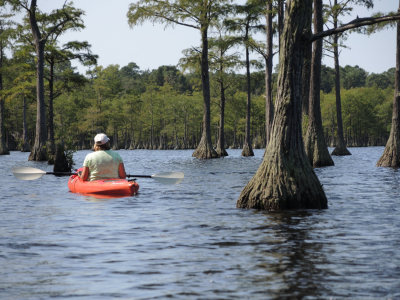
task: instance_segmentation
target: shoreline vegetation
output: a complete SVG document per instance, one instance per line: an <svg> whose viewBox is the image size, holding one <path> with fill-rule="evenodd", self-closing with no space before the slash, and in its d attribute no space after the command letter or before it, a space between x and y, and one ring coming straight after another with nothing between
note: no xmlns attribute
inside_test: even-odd
<svg viewBox="0 0 400 300"><path fill-rule="evenodd" d="M91 149L92 137L98 130L107 132L110 136L114 149L195 149L201 139L202 109L201 88L195 73L182 73L176 66L163 66L151 71L141 71L135 63L131 63L121 68L117 65L96 68L92 73L92 78L86 78L80 87L60 94L54 101L54 134L56 141L63 141L69 149ZM370 74L358 66L341 68L343 80L341 92L342 96L344 138L348 147L384 146L388 138L390 130L394 84L394 68L379 74ZM9 150L29 151L34 141L35 127L36 104L33 96L5 102L5 140ZM242 148L245 140L246 97L245 76L241 74L231 74L232 85L226 92L225 125L225 138L226 148ZM336 146L336 118L334 84L334 70L323 65L322 72L321 97L321 109L325 138L328 146L332 147ZM265 147L265 125L264 105L265 101L264 72L260 71L252 73L252 115L251 132L252 148L257 149ZM213 145L217 147L219 123L217 93L215 86L211 104L211 132ZM276 93L276 74L273 74L273 95ZM303 116L303 135L307 124L307 116ZM25 130L19 124L26 124Z"/></svg>

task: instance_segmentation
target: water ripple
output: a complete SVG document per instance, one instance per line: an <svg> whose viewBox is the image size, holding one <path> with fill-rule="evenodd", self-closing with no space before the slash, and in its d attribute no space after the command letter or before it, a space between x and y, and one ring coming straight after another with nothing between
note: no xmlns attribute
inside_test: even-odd
<svg viewBox="0 0 400 300"><path fill-rule="evenodd" d="M9 299L75 298L94 299L286 299L343 299L395 299L400 297L400 218L398 202L400 198L400 171L374 167L384 148L351 148L352 156L334 158L335 166L315 170L327 194L329 209L270 213L235 208L236 201L243 187L252 177L262 160L264 150L255 150L255 157L242 158L239 150L229 150L229 156L223 159L199 160L192 158L189 150L170 151L120 150L129 173L150 174L166 171L181 171L185 173L185 180L178 186L160 185L149 179L138 180L141 192L136 196L112 199L99 199L68 193L65 177L44 176L40 180L21 182L9 174L13 165L28 166L51 170L47 163L29 162L26 153L12 152L10 156L0 156L0 170L9 175L3 177L0 190L0 298ZM88 151L78 151L73 158L80 165Z"/></svg>

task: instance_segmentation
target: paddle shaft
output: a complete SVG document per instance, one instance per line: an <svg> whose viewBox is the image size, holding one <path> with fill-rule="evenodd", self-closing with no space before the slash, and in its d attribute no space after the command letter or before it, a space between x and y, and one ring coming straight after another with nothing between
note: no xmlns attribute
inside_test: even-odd
<svg viewBox="0 0 400 300"><path fill-rule="evenodd" d="M46 172L46 174L51 175L61 176L65 176L78 175L78 173L66 172ZM131 177L144 178L152 178L152 176L150 175L133 175L127 174L126 177L131 178Z"/></svg>
<svg viewBox="0 0 400 300"><path fill-rule="evenodd" d="M129 178L130 177L145 178L152 178L152 176L150 175L132 175L128 174L125 176Z"/></svg>
<svg viewBox="0 0 400 300"><path fill-rule="evenodd" d="M66 176L77 175L77 173L67 172L46 172L46 174L51 175L62 176Z"/></svg>

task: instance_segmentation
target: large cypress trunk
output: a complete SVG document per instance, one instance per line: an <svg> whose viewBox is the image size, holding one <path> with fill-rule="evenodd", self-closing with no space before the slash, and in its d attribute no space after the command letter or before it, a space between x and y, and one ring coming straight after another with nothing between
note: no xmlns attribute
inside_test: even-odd
<svg viewBox="0 0 400 300"><path fill-rule="evenodd" d="M46 119L46 110L44 100L44 54L45 40L42 40L40 32L36 20L36 0L32 0L29 14L31 27L35 45L36 49L37 62L36 71L36 85L37 107L37 112L36 127L35 140L34 145L29 156L29 160L40 161L47 161L47 153L46 144L47 140Z"/></svg>
<svg viewBox="0 0 400 300"><path fill-rule="evenodd" d="M255 175L243 190L237 202L237 207L246 208L253 208L269 210L276 210L310 208L327 208L327 199L320 183L305 153L301 130L301 82L305 48L310 34L310 27L312 8L312 0L291 0L287 4L284 28L281 40L280 67L278 78L278 86L275 115L272 127L272 135L264 156L263 161Z"/></svg>
<svg viewBox="0 0 400 300"><path fill-rule="evenodd" d="M306 152L311 164L315 167L332 166L334 163L329 153L324 136L320 105L320 94L321 72L321 65L323 41L322 39L318 39L314 44L312 55L311 64L310 94L308 116L309 114L309 119L305 141ZM322 0L314 0L314 27L315 33L323 32Z"/></svg>
<svg viewBox="0 0 400 300"><path fill-rule="evenodd" d="M210 110L210 86L209 79L208 56L208 39L207 32L208 28L201 28L202 42L201 70L204 109L202 129L202 136L200 141L197 147L192 156L197 158L204 159L217 158L218 156L217 152L213 148L211 139Z"/></svg>
<svg viewBox="0 0 400 300"><path fill-rule="evenodd" d="M396 55L396 61L395 84L395 94L393 104L392 122L390 135L388 140L383 154L377 163L377 166L384 167L392 167L396 168L400 167L400 20L397 23L397 32ZM400 11L400 0L399 2L399 13Z"/></svg>

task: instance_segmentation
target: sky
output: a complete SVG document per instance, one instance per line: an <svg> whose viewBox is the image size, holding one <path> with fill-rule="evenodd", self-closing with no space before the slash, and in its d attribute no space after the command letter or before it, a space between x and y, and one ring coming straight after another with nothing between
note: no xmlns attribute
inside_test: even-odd
<svg viewBox="0 0 400 300"><path fill-rule="evenodd" d="M183 55L182 50L200 45L200 35L197 30L180 26L173 28L165 28L160 24L153 24L149 22L133 28L129 27L126 15L130 3L136 0L73 0L74 6L85 11L84 21L86 28L78 32L66 33L60 41L64 42L73 40L88 41L92 46L92 53L99 55L98 64L106 67L112 64L118 64L121 68L131 62L135 62L142 70L152 70L164 65L176 65ZM381 73L395 66L396 31L394 27L369 36L352 33L346 42L347 48L342 49L340 55L340 66L357 65L370 73ZM374 9L368 10L356 5L351 16L346 17L346 22L350 21L357 16L362 17L370 16L374 12L383 12L396 11L398 7L398 1L392 0L374 0ZM38 6L40 10L47 12L61 7L65 0L38 0ZM323 64L333 67L333 58L324 55ZM82 73L86 70L79 66L78 70Z"/></svg>

